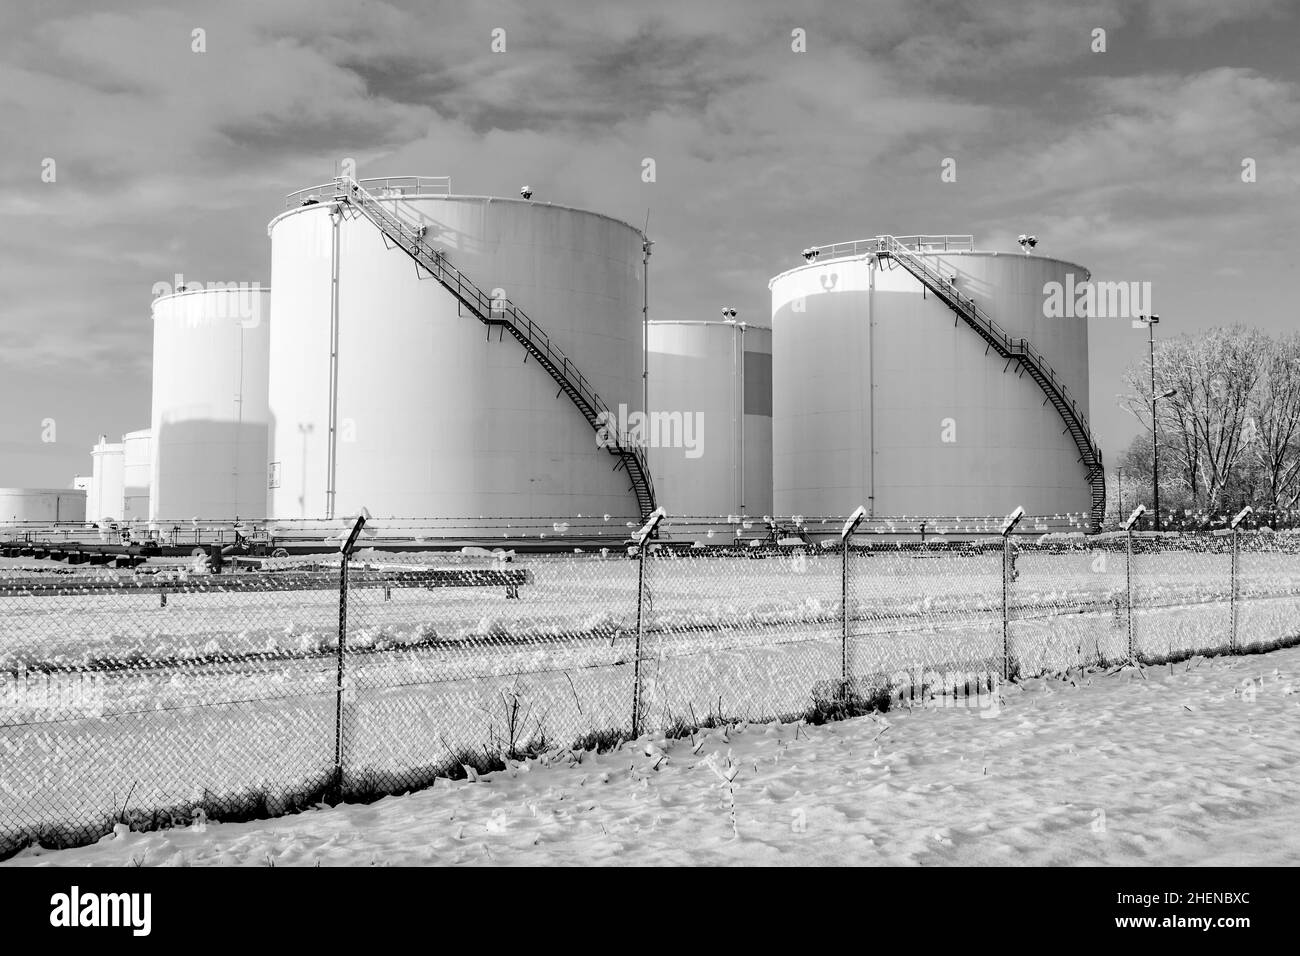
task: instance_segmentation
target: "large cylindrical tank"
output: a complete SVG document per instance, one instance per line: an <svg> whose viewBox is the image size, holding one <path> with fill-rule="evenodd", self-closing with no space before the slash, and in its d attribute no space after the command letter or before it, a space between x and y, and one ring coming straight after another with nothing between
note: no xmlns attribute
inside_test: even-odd
<svg viewBox="0 0 1300 956"><path fill-rule="evenodd" d="M122 519L124 514L125 469L124 447L122 443L109 443L106 436L101 435L99 441L92 449L92 479L86 507L87 520L94 521L105 519L117 521Z"/></svg>
<svg viewBox="0 0 1300 956"><path fill-rule="evenodd" d="M143 429L123 434L124 462L124 498L123 515L126 520L147 520L149 516L149 503L152 478L151 429Z"/></svg>
<svg viewBox="0 0 1300 956"><path fill-rule="evenodd" d="M0 525L38 522L45 523L83 523L86 518L86 491L73 489L22 488L0 488Z"/></svg>
<svg viewBox="0 0 1300 956"><path fill-rule="evenodd" d="M822 257L771 279L774 365L774 500L779 514L846 515L863 504L876 516L1001 516L1020 506L1029 514L1086 516L1091 506L1090 487L1079 453L1058 412L1028 374L988 349L980 335L895 260L876 258L869 242L822 248ZM943 237L942 245L910 244L1012 337L1024 337L1046 358L1085 417L1088 404L1088 345L1086 317L1048 317L1045 302L1049 283L1088 282L1089 270L1069 262L1035 255L975 251L969 237Z"/></svg>
<svg viewBox="0 0 1300 956"><path fill-rule="evenodd" d="M593 516L632 519L640 514L627 474L609 452L597 445L597 432L547 372L501 327L490 328L460 308L456 299L353 209L337 215L322 186L323 202L297 206L271 221L273 303L270 346L272 435L270 508L273 519L342 517L365 508L375 517L476 519L480 516ZM384 203L410 223L426 226L426 239L488 296L507 298L539 325L613 412L640 408L643 237L636 228L607 216L547 203L435 193L415 183L362 181L361 186L388 196ZM331 363L332 339L337 341L337 364Z"/></svg>
<svg viewBox="0 0 1300 956"><path fill-rule="evenodd" d="M152 521L257 519L266 517L269 420L267 397L270 289L252 284L187 291L161 297L153 302L154 340L151 471L149 516Z"/></svg>
<svg viewBox="0 0 1300 956"><path fill-rule="evenodd" d="M720 321L650 321L648 339L650 464L660 504L673 516L771 515L772 509L772 330L744 323Z"/></svg>

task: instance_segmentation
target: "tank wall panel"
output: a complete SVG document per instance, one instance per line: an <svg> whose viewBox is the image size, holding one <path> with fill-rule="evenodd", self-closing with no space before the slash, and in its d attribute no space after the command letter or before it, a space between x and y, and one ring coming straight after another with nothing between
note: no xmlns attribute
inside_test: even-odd
<svg viewBox="0 0 1300 956"><path fill-rule="evenodd" d="M339 245L336 517L367 508L377 517L568 516L602 514L636 518L637 506L616 458L598 446L596 432L551 378L510 335L459 312L455 298L431 278L419 279L408 256L386 247L379 232L366 219L345 217L340 224ZM641 273L641 234L625 224L589 213L534 204L457 197L401 200L402 214L429 226L428 239L446 249L450 260L487 293L506 296L527 313L587 378L615 416L621 403L639 409ZM275 518L322 517L328 512L330 383L329 347L332 226L322 207L280 217L272 224L273 282L282 285L273 301L271 410L276 423L271 452L281 484L270 493Z"/></svg>
<svg viewBox="0 0 1300 956"><path fill-rule="evenodd" d="M124 519L129 520L147 520L149 516L149 502L152 477L152 450L151 436L149 430L141 430L123 435L124 457Z"/></svg>
<svg viewBox="0 0 1300 956"><path fill-rule="evenodd" d="M763 515L771 512L771 397L770 388L771 334L769 329L747 325L743 332L735 325L722 322L662 322L651 322L649 343L650 405L654 414L680 416L681 422L693 421L694 447L651 447L650 458L660 501L670 514L678 516Z"/></svg>
<svg viewBox="0 0 1300 956"><path fill-rule="evenodd" d="M92 450L92 496L87 503L88 520L95 521L105 519L117 521L124 517L124 453L121 443L110 444L101 443Z"/></svg>
<svg viewBox="0 0 1300 956"><path fill-rule="evenodd" d="M900 266L876 268L872 259L819 262L774 279L773 449L776 511L781 514L846 515L862 503L875 515L1002 515L1021 505L1031 514L1085 513L1090 506L1090 491L1078 453L1058 414L1031 379L986 350L980 337ZM1055 260L1009 255L947 256L942 266L1009 334L1022 335L1045 355L1086 413L1087 377L1086 319L1047 319L1043 314L1043 284L1078 268Z"/></svg>
<svg viewBox="0 0 1300 956"><path fill-rule="evenodd" d="M151 521L187 521L193 518L220 520L265 517L267 480L266 455L269 428L268 391L268 356L271 290L246 288L238 290L213 289L164 297L154 303L154 348L151 474L149 512Z"/></svg>
<svg viewBox="0 0 1300 956"><path fill-rule="evenodd" d="M82 523L86 520L86 493L80 490L68 489L0 489L0 525L10 522Z"/></svg>

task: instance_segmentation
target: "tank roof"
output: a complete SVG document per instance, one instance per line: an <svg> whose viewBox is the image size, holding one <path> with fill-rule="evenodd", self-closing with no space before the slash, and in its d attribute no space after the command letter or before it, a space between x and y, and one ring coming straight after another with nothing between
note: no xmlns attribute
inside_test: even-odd
<svg viewBox="0 0 1300 956"><path fill-rule="evenodd" d="M645 239L646 235L642 229L626 221L607 214L571 205L522 198L469 194L458 194L451 192L450 177L432 177L403 176L395 177L361 178L356 181L379 199L463 201L477 201L491 203L515 203L528 206L553 208L599 217L627 227ZM268 224L268 233L277 222L289 215L322 206L336 184L331 182L296 190L286 196L287 210L273 217Z"/></svg>
<svg viewBox="0 0 1300 956"><path fill-rule="evenodd" d="M214 283L209 287L193 289L188 288L159 296L152 300L151 309L164 301L189 296L196 296L212 293L249 292L268 293L272 290L270 284L255 283L249 284L233 284L233 288L229 285Z"/></svg>
<svg viewBox="0 0 1300 956"><path fill-rule="evenodd" d="M655 319L650 319L649 325L677 325L722 326L740 327L765 331L771 331L771 325L757 322L714 320Z"/></svg>
<svg viewBox="0 0 1300 956"><path fill-rule="evenodd" d="M768 281L769 290L781 278L805 269L814 268L826 262L871 257L881 251L882 241L892 239L923 255L979 256L994 257L1009 255L1058 263L1082 272L1090 279L1091 271L1075 262L1054 257L1018 252L976 249L973 234L945 234L927 235L921 234L909 236L894 236L882 235L870 238L811 246L804 251L805 263L780 272ZM812 258L807 257L809 252L816 253Z"/></svg>

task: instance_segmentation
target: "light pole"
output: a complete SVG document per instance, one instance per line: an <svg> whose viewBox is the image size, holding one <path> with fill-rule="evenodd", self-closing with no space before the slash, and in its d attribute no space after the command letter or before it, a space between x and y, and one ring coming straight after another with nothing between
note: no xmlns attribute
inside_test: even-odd
<svg viewBox="0 0 1300 956"><path fill-rule="evenodd" d="M1158 464L1158 431L1156 427L1155 412L1157 400L1170 398L1177 394L1177 388L1171 388L1158 395L1152 395L1153 422L1153 509L1154 531L1160 532L1159 503Z"/></svg>
<svg viewBox="0 0 1300 956"><path fill-rule="evenodd" d="M737 496L738 510L741 517L745 516L744 443L743 379L743 340L744 324L737 322L738 311L733 307L722 308L723 321L735 327L736 333L733 337L732 423L733 433L732 453L733 461L733 491Z"/></svg>
<svg viewBox="0 0 1300 956"><path fill-rule="evenodd" d="M643 232L643 242L642 247L643 257L643 356L642 378L643 382L643 413L648 418L650 411L648 405L648 280L648 267L651 250L654 241L649 239Z"/></svg>
<svg viewBox="0 0 1300 956"><path fill-rule="evenodd" d="M1134 325L1143 324L1147 327L1149 338L1150 386L1153 441L1152 456L1153 478L1153 526L1155 531L1160 531L1159 487L1158 472L1158 443L1157 402L1158 398L1168 398L1175 394L1176 390L1172 389L1161 395L1156 394L1154 362L1154 325L1159 322L1159 317L1156 313L1149 315L1140 315Z"/></svg>

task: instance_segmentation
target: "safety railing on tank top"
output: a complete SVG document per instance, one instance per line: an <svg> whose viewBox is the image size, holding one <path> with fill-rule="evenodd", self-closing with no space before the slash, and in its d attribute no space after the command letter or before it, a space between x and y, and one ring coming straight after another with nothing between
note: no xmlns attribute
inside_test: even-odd
<svg viewBox="0 0 1300 956"><path fill-rule="evenodd" d="M900 258L906 257L916 268L926 274L932 283L946 288L953 297L961 301L987 328L989 332L999 338L1009 354L1024 355L1032 360L1063 402L1068 405L1099 462L1101 458L1100 450L1093 439L1086 419L1048 361L1023 337L1013 338L977 305L972 298L962 295L947 278L938 273L920 258L920 254L905 245L903 240L890 236L877 237L878 250Z"/></svg>
<svg viewBox="0 0 1300 956"><path fill-rule="evenodd" d="M972 235L916 235L899 237L876 237L813 247L821 257L828 259L877 254L882 248L882 239L889 238L907 247L924 252L967 252L974 251L974 240Z"/></svg>
<svg viewBox="0 0 1300 956"><path fill-rule="evenodd" d="M434 272L439 281L449 285L454 282L459 298L473 298L473 307L479 316L493 322L505 322L515 327L558 368L592 410L594 416L606 423L607 434L613 435L619 451L628 450L636 457L647 487L653 498L653 488L641 444L622 431L609 428L617 420L592 385L560 349L552 345L546 332L507 298L489 296L447 261L442 251L434 248L425 241L423 227L411 223L396 213L385 208L380 200L350 177L337 177L327 192L334 199L342 198L362 206L367 214L383 223L385 231L424 267Z"/></svg>
<svg viewBox="0 0 1300 956"><path fill-rule="evenodd" d="M358 181L367 192L381 199L389 199L420 195L451 195L451 180L450 176L436 177L400 176L362 179ZM286 208L293 208L325 201L337 185L337 180L329 183L307 187L288 194L286 198Z"/></svg>

